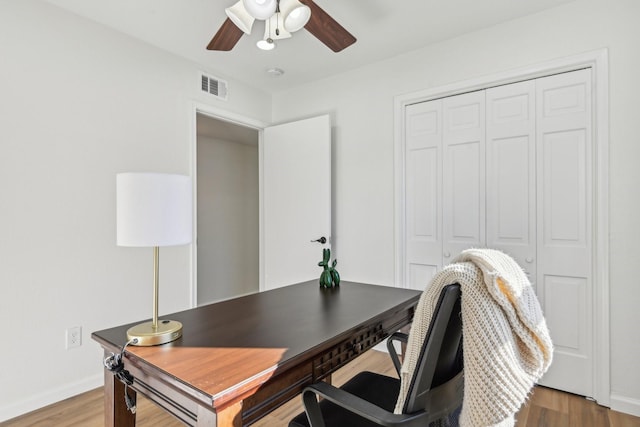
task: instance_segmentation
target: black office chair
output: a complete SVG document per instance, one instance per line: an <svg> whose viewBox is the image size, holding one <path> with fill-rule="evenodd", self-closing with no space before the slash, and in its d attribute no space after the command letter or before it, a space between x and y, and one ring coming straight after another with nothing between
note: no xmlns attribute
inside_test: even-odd
<svg viewBox="0 0 640 427"><path fill-rule="evenodd" d="M298 415L289 423L289 427L356 427L385 426L457 426L463 395L462 324L460 309L460 284L445 286L441 292L419 356L401 415L393 413L400 389L400 379L369 372L360 373L338 389L322 381L303 389L303 400L305 411ZM393 343L397 341L407 342L407 334L394 333L386 343L399 376L401 364ZM317 396L324 397L319 403Z"/></svg>

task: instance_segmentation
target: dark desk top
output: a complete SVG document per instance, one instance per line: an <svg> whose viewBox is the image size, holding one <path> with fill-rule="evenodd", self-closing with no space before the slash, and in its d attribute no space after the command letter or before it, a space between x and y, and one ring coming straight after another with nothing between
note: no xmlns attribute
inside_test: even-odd
<svg viewBox="0 0 640 427"><path fill-rule="evenodd" d="M214 397L232 387L241 376L246 379L281 368L329 341L336 342L347 337L353 332L378 318L383 319L416 304L421 292L413 290L348 282L342 282L338 288L322 289L315 280L195 308L160 317L180 321L183 325L183 336L174 342L154 347L127 347L128 358L136 363L146 363ZM137 323L94 332L91 337L111 352L126 343L126 330Z"/></svg>

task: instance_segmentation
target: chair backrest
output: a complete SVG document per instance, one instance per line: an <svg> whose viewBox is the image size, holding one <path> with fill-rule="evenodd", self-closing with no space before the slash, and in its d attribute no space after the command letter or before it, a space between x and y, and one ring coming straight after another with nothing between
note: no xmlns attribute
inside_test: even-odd
<svg viewBox="0 0 640 427"><path fill-rule="evenodd" d="M405 402L404 413L412 413L421 410L425 410L433 415L435 419L448 414L457 408L462 404L463 384L462 337L461 302L461 292L459 284L452 284L443 288L440 295L424 341L419 356Z"/></svg>

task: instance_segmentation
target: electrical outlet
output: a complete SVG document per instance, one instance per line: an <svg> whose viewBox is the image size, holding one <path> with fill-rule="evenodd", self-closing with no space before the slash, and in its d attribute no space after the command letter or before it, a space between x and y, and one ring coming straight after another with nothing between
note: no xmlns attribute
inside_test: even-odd
<svg viewBox="0 0 640 427"><path fill-rule="evenodd" d="M82 342L82 327L79 326L75 327L71 327L66 330L66 349L76 348L81 346Z"/></svg>

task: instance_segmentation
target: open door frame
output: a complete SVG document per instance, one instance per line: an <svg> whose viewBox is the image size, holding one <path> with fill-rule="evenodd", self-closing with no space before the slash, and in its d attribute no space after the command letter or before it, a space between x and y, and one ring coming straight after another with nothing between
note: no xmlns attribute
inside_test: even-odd
<svg viewBox="0 0 640 427"><path fill-rule="evenodd" d="M331 248L332 187L331 170L331 118L326 114L276 125L272 125L195 102L190 112L191 134L191 169L194 191L197 195L197 118L198 114L258 131L259 221L259 291L279 286L319 277L321 271L316 264L322 257L322 252L318 250L316 259L316 244L312 240L324 236L327 240L321 244L323 248ZM191 250L191 282L190 303L192 307L198 306L197 293L198 250L197 197L194 197L193 222L194 243ZM278 182L276 194L286 198L267 207L265 181L268 177L272 183ZM274 211L273 206L284 205L293 197L299 202L293 210L290 205L285 213ZM279 256L302 268L288 268L283 262L282 269L272 267L279 264ZM291 181L280 169L302 176L303 180ZM274 164L268 158L281 159L269 172L265 170L265 163ZM279 224L275 226L287 232L274 234L273 227L268 230L268 224ZM270 150L264 149L267 133L275 144L269 144ZM301 157L313 155L309 162L299 163ZM272 253L277 253L278 257L268 257L267 245ZM283 224L280 219L288 215L290 221ZM302 228L296 223L295 218L302 218ZM267 214L275 219L267 224ZM287 155L297 153L295 159ZM276 152L273 147L279 147Z"/></svg>
<svg viewBox="0 0 640 427"><path fill-rule="evenodd" d="M190 169L193 185L193 190L197 195L197 115L199 114L223 121L229 122L240 126L257 130L259 135L258 146L258 156L262 159L263 141L263 131L268 125L267 123L201 103L193 102L189 113L190 133L189 137L190 145L190 156L191 160ZM197 260L197 197L193 197L193 241L196 244L191 244L191 271L190 304L192 308L197 306L197 273L198 269ZM259 243L260 241L259 256L260 263L259 270L259 289L264 289L264 271L263 263L264 253L264 245L262 236L263 224L263 218L262 205L259 208L259 226L260 230ZM259 191L262 196L262 179L259 182ZM258 173L260 177L263 172L259 169ZM263 166L260 160L259 168Z"/></svg>

